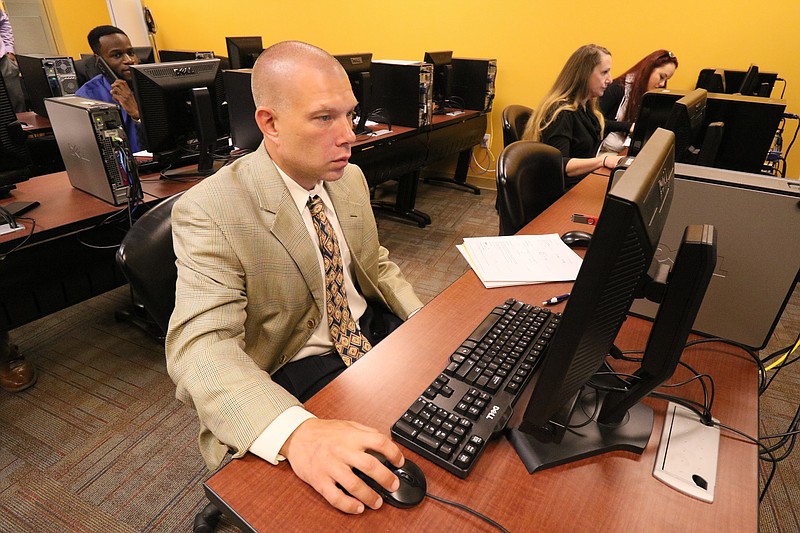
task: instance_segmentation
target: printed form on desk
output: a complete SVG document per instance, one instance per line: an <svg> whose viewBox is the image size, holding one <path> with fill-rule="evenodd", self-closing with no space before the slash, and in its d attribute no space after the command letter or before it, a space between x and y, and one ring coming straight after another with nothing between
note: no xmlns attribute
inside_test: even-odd
<svg viewBox="0 0 800 533"><path fill-rule="evenodd" d="M582 259L560 239L559 234L521 235L489 237L465 238L463 245L456 245L458 249L487 288L561 281L574 281L582 263Z"/></svg>

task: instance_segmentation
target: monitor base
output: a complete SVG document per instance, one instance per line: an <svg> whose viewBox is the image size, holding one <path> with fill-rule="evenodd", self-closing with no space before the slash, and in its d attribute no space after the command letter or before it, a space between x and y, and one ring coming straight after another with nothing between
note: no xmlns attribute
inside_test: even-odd
<svg viewBox="0 0 800 533"><path fill-rule="evenodd" d="M581 396L570 421L571 429L568 429L560 443L542 442L534 437L515 428L510 430L508 438L530 473L564 464L608 452L621 450L641 454L647 446L653 427L653 410L642 404L636 404L629 410L621 423L616 425L598 424L592 417L599 413L604 394L591 390Z"/></svg>

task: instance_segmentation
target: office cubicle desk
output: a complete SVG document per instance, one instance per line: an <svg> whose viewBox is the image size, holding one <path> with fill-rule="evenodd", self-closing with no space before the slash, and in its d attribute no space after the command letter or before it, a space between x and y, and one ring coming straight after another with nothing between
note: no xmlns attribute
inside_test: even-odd
<svg viewBox="0 0 800 533"><path fill-rule="evenodd" d="M486 113L474 110L467 110L457 115L435 115L432 125L416 128L393 126L390 133L375 137L360 136L352 148L351 161L362 169L371 188L390 180L398 180L395 202L373 201L374 210L408 219L422 227L431 223L431 218L426 214L414 208L420 171L427 164L458 153L458 161L453 178L440 179L470 188L479 193L478 189L466 183L472 147L480 143L487 126ZM377 130L385 126L378 125L373 128Z"/></svg>
<svg viewBox="0 0 800 533"><path fill-rule="evenodd" d="M52 132L51 124L48 118L39 115L31 111L26 111L28 112L16 113L17 119L21 122L24 131L29 134L48 133Z"/></svg>
<svg viewBox="0 0 800 533"><path fill-rule="evenodd" d="M466 181L472 154L472 147L479 144L483 139L486 129L487 121L485 113L467 110L457 114L434 115L429 140L429 162L437 161L458 152L458 157L454 177L427 176L426 181L448 183L462 187L476 194L480 194L480 189ZM482 116L484 120L476 120Z"/></svg>
<svg viewBox="0 0 800 533"><path fill-rule="evenodd" d="M0 263L0 330L9 330L125 284L126 280L116 266L115 258L116 248L129 226L125 207L116 207L72 187L65 171L33 178L16 186L11 198L0 200L0 206L15 201L37 201L41 204L18 220L26 229L0 236L0 254L8 254ZM145 193L144 205L138 208L140 214L147 206L192 186L193 182L182 183L159 180L158 175L142 176L142 187ZM36 220L33 234L29 231L33 225L27 218Z"/></svg>
<svg viewBox="0 0 800 533"><path fill-rule="evenodd" d="M462 503L491 517L511 531L756 531L758 526L758 462L756 445L724 431L720 441L719 470L714 504L708 504L676 492L651 476L667 402L647 399L656 412L656 424L644 455L614 452L529 475L505 437L491 442L469 477L462 480L402 447L404 454L423 468L431 494ZM319 417L355 420L389 435L391 426L446 365L450 354L494 306L512 296L533 304L569 290L570 283L544 284L486 290L472 271L468 272L305 405ZM250 454L231 462L207 480L205 493L245 531L306 531L336 529L346 531L488 531L492 528L473 516L429 499L406 511L388 506L353 517L334 510L310 487L295 477L286 461L276 467ZM721 422L752 435L757 435L758 396L756 368L744 352L716 343L687 350L683 359L701 372L707 372L714 377L717 392L713 413ZM599 213L608 178L591 175L525 228L524 233L549 233L588 228L569 220L574 212ZM630 316L616 342L621 349L643 349L651 323ZM698 385L681 387L670 392L702 401ZM510 426L516 426L526 401L523 396ZM672 381L677 382L689 377L681 368Z"/></svg>

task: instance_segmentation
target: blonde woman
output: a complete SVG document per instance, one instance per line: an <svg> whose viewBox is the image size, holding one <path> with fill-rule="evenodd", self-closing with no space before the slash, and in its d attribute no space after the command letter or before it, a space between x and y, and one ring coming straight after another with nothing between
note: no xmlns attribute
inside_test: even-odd
<svg viewBox="0 0 800 533"><path fill-rule="evenodd" d="M553 86L541 102L526 126L523 139L538 141L551 145L560 150L562 154L566 188L570 188L588 174L604 167L611 169L615 167L621 156L611 154L598 156L598 149L603 137L604 119L597 102L611 82L611 54L607 49L597 45L583 45L571 55L562 69Z"/></svg>

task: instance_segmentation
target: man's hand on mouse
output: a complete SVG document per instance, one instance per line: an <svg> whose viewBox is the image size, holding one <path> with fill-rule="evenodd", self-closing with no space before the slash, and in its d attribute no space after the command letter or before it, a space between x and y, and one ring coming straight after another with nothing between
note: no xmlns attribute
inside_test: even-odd
<svg viewBox="0 0 800 533"><path fill-rule="evenodd" d="M377 459L364 450L374 450L386 457L389 462L398 467L403 466L404 458L399 448L386 436L376 430L355 422L339 420L328 420L312 418L302 423L285 442L280 452L288 460L297 476L316 490L334 507L346 513L359 514L365 510L365 505L376 510L382 505L382 498L351 471L356 468L376 481L388 491L393 492L399 488L400 480ZM349 496L337 487L337 483L353 496Z"/></svg>

